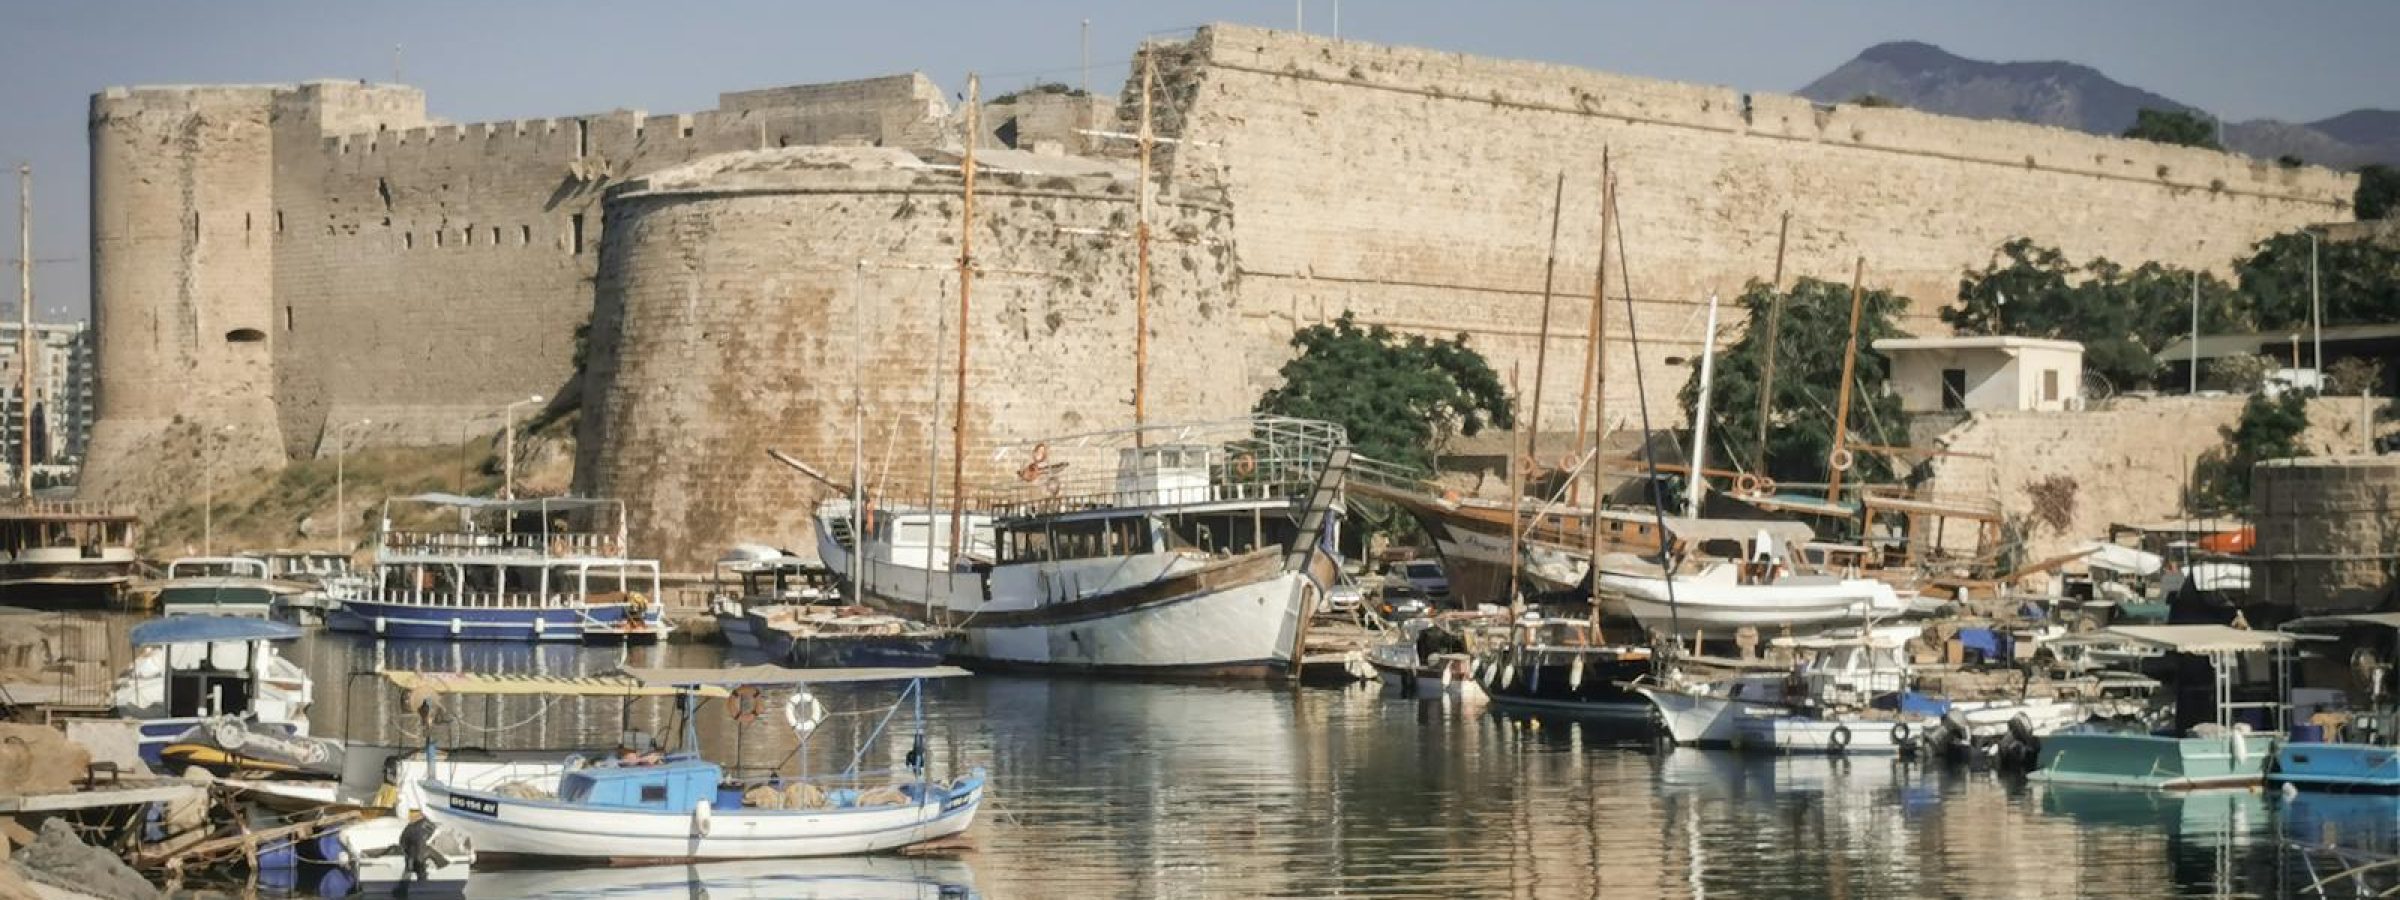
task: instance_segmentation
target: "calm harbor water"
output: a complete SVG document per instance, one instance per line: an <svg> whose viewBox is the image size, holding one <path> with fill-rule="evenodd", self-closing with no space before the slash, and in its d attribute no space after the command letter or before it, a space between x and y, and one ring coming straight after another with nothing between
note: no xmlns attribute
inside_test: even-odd
<svg viewBox="0 0 2400 900"><path fill-rule="evenodd" d="M933 756L941 766L987 766L993 798L970 834L975 849L952 858L847 860L475 875L472 896L1489 897L1991 897L2286 896L2343 867L2334 848L2370 855L2400 853L2400 811L2392 799L2223 792L2188 796L2041 789L1992 776L1873 759L1771 758L1661 747L1638 726L1525 716L1388 697L1375 688L1291 690L980 676L930 685L925 706ZM393 691L367 672L388 667L563 675L604 672L618 665L714 666L725 659L718 648L388 644L314 633L291 650L318 679L317 733L407 743L414 733ZM437 733L446 745L518 748L606 747L626 725L663 734L675 731L664 704L510 698L492 706L463 699ZM702 711L703 742L712 757L759 769L794 763L794 738L776 714L739 726L713 704ZM808 749L815 768L856 754L891 690L848 687L818 691L836 713ZM906 743L886 741L863 754L868 767L895 763Z"/></svg>

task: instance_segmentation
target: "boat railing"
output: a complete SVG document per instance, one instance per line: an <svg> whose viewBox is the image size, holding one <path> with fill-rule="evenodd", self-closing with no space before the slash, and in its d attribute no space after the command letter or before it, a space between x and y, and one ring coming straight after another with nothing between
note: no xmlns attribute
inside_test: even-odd
<svg viewBox="0 0 2400 900"><path fill-rule="evenodd" d="M1015 518L1052 515L1096 509L1266 501L1290 501L1305 497L1309 484L1277 482L1233 482L1213 481L1206 485L1125 490L1111 489L1024 498L987 500L984 507L1000 518Z"/></svg>
<svg viewBox="0 0 2400 900"><path fill-rule="evenodd" d="M455 556L542 557L618 557L623 549L613 534L593 532L428 532L395 530L383 533L380 553Z"/></svg>
<svg viewBox="0 0 2400 900"><path fill-rule="evenodd" d="M86 518L91 519L131 519L138 515L131 505L98 501L74 500L44 500L24 499L0 503L0 517Z"/></svg>
<svg viewBox="0 0 2400 900"><path fill-rule="evenodd" d="M993 459L1015 477L986 486L979 492L979 507L1005 517L1123 506L1157 506L1307 496L1338 449L1348 446L1347 434L1338 424L1268 415L1217 422L1163 424L1069 436L1002 446ZM1128 458L1137 459L1139 470L1120 470Z"/></svg>

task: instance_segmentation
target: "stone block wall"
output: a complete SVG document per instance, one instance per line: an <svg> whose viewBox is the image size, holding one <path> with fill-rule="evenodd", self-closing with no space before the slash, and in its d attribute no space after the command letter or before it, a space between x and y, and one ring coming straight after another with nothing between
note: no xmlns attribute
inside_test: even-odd
<svg viewBox="0 0 2400 900"><path fill-rule="evenodd" d="M2253 514L2259 538L2255 554L2266 561L2253 566L2252 591L2256 600L2304 615L2384 610L2396 572L2400 572L2400 456L2332 456L2265 461L2254 469Z"/></svg>
<svg viewBox="0 0 2400 900"><path fill-rule="evenodd" d="M943 504L948 499L962 208L960 179L905 154L865 149L795 148L713 158L628 183L612 194L598 283L590 396L579 441L578 488L628 501L637 550L663 555L673 568L702 568L736 541L813 551L809 514L826 489L767 456L780 449L846 482L855 452L864 459L870 487L893 505L925 502L930 451L943 446L933 470ZM977 183L970 318L967 474L969 488L1013 478L1025 455L1001 456L1005 445L1130 425L1134 359L1134 247L1121 233L1131 227L1135 193L1129 176L982 176ZM1156 210L1148 414L1158 422L1239 416L1254 399L1248 385L1221 365L1225 334L1242 310L1227 282L1232 267L1226 211L1166 197ZM863 390L863 440L853 432L852 390Z"/></svg>
<svg viewBox="0 0 2400 900"><path fill-rule="evenodd" d="M1610 293L1635 295L1654 416L1691 371L1661 363L1697 351L1700 303L1773 273L1781 215L1792 214L1785 275L1848 281L1855 259L1866 257L1867 282L1916 299L1908 330L1941 333L1933 311L1951 300L1961 269L1984 264L2001 241L2027 235L2071 254L2220 268L2259 237L2344 215L2354 179L2322 168L2286 169L2264 160L2017 124L1970 121L1902 110L1818 106L1801 98L1632 78L1564 66L1503 60L1216 24L1186 44L1156 47L1170 104L1166 132L1191 141L1169 151L1178 188L1221 187L1236 210L1256 380L1270 378L1292 328L1354 310L1365 320L1421 332L1464 333L1505 373L1517 364L1534 377L1554 197L1565 174L1544 424L1573 414L1599 239L1599 173L1604 152L1618 181L1626 266L1612 262ZM1621 300L1611 303L1608 391L1615 423L1631 418L1634 367Z"/></svg>

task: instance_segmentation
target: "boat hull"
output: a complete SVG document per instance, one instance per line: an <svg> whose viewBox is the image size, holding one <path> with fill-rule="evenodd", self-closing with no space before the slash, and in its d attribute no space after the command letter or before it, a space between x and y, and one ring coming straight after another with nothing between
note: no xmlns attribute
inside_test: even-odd
<svg viewBox="0 0 2400 900"><path fill-rule="evenodd" d="M2389 793L2400 793L2400 747L2324 742L2297 742L2283 745L2277 752L2272 781L2308 790Z"/></svg>
<svg viewBox="0 0 2400 900"><path fill-rule="evenodd" d="M605 860L632 863L857 855L895 850L956 835L970 828L985 790L981 779L969 778L943 793L898 806L812 811L726 809L722 811L641 811L522 799L458 789L433 780L421 783L427 817L467 836L479 859Z"/></svg>
<svg viewBox="0 0 2400 900"><path fill-rule="evenodd" d="M1165 591L1155 598L1101 596L1043 607L1038 613L1009 622L1007 614L983 614L1000 624L964 623L965 639L959 660L970 668L1203 678L1278 677L1289 669L1294 611L1306 603L1307 579L1303 574L1279 571L1263 579L1182 591Z"/></svg>
<svg viewBox="0 0 2400 900"><path fill-rule="evenodd" d="M1510 654L1500 653L1484 659L1479 679L1494 704L1505 707L1592 716L1642 718L1650 715L1652 704L1627 684L1650 674L1650 662L1646 655L1638 658L1610 658L1588 654L1580 673L1576 672L1572 659L1560 659L1558 653L1543 654L1546 658L1533 662L1510 662Z"/></svg>
<svg viewBox="0 0 2400 900"><path fill-rule="evenodd" d="M1429 665L1418 665L1412 648L1404 660L1370 651L1365 658L1381 684L1403 696L1429 700L1440 699L1479 704L1488 701L1490 695L1473 679L1471 662L1462 654L1441 654Z"/></svg>
<svg viewBox="0 0 2400 900"><path fill-rule="evenodd" d="M1930 719L1878 720L1823 719L1802 715L1749 713L1735 716L1735 746L1748 751L1793 754L1896 754L1911 746L1936 722Z"/></svg>
<svg viewBox="0 0 2400 900"><path fill-rule="evenodd" d="M654 604L630 624L627 604L595 604L582 607L511 608L461 607L394 603L353 598L328 617L327 625L331 630L394 639L524 641L581 641L587 639L655 640L667 630L660 610Z"/></svg>
<svg viewBox="0 0 2400 900"><path fill-rule="evenodd" d="M2053 734L2043 739L2038 768L2029 778L2051 783L2170 790L2251 786L2263 783L2268 762L2275 757L2273 734L2247 734L2181 738L2142 734L2070 731Z"/></svg>
<svg viewBox="0 0 2400 900"><path fill-rule="evenodd" d="M1730 746L1740 737L1739 722L1742 716L1771 714L1783 710L1781 705L1707 695L1653 686L1645 686L1634 689L1649 701L1673 743L1697 746Z"/></svg>

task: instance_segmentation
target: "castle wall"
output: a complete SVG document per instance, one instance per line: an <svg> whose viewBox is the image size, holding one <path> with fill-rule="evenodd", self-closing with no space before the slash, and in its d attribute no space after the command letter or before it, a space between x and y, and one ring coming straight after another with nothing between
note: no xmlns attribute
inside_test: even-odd
<svg viewBox="0 0 2400 900"><path fill-rule="evenodd" d="M1254 381L1270 383L1292 328L1355 310L1364 320L1427 333L1466 333L1503 374L1520 363L1531 397L1554 191L1566 175L1543 427L1571 420L1578 390L1599 228L1599 173L1604 152L1613 160L1628 266L1612 262L1611 294L1636 296L1654 420L1691 372L1660 363L1696 353L1700 319L1692 308L1713 291L1729 298L1774 270L1781 215L1792 214L1785 275L1848 281L1855 259L1866 256L1868 282L1915 298L1909 331L1941 334L1934 310L1952 300L1961 269L1985 264L2001 241L2026 235L2081 259L2154 260L2220 269L2258 237L2344 215L2354 180L2320 168L2286 169L2264 160L2017 124L1968 121L1897 109L1821 108L1801 98L1624 77L1579 69L1216 24L1188 44L1159 47L1161 80L1175 108L1165 127L1191 142L1170 149L1177 187L1222 186L1237 214ZM1633 367L1621 301L1612 301L1608 377L1612 421L1633 418Z"/></svg>
<svg viewBox="0 0 2400 900"><path fill-rule="evenodd" d="M90 109L92 278L99 373L98 409L84 484L103 495L182 490L202 479L206 468L243 469L279 463L272 375L271 291L272 87L114 89L93 97Z"/></svg>
<svg viewBox="0 0 2400 900"><path fill-rule="evenodd" d="M612 196L599 276L589 400L579 441L578 488L628 501L638 551L662 555L670 567L701 569L735 542L764 542L806 553L814 547L808 516L825 489L769 458L767 450L781 450L845 481L855 447L863 454L870 484L894 502L924 502L930 446L950 447L962 193L957 173L929 170L912 156L877 151L794 148L713 159L626 184ZM986 175L978 178L972 254L981 273L971 286L967 477L970 490L1008 477L1024 462L994 459L1000 445L1131 425L1134 320L1133 243L1118 235L1131 226L1134 194L1129 178ZM1166 200L1154 214L1163 240L1154 246L1149 413L1153 421L1220 419L1244 413L1254 397L1220 372L1222 335L1240 311L1225 283L1231 268L1223 210ZM863 384L864 442L854 441L850 393ZM943 451L934 478L949 497L949 456Z"/></svg>

